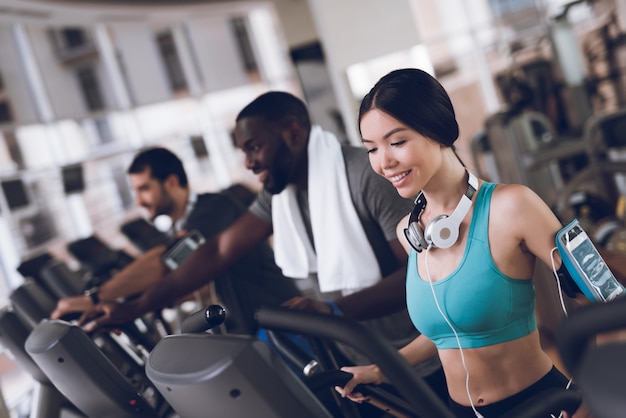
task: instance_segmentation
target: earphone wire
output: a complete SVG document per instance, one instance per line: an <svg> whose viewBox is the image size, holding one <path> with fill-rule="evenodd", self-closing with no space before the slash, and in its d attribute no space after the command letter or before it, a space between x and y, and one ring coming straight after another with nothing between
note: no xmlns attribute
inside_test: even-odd
<svg viewBox="0 0 626 418"><path fill-rule="evenodd" d="M429 285L433 296L436 307L443 318L454 334L460 353L461 359L466 375L465 385L470 404L473 411L477 418L484 418L483 415L478 412L475 406L470 392L469 383L470 376L463 351L458 334L453 326L440 306L434 288L428 264L428 255L429 251L433 246L431 242L426 249L425 256L425 267L428 278Z"/></svg>
<svg viewBox="0 0 626 418"><path fill-rule="evenodd" d="M560 280L555 264L554 256L554 252L559 248L555 247L551 249L550 255L551 261L553 274L556 280L559 297L562 309L564 313L565 317L567 317L568 313L564 302L563 293ZM569 389L572 383L573 379L574 378L570 378L565 388L567 390ZM569 246L569 237L566 233L567 244L565 245ZM561 412L557 418L563 418L563 413ZM556 418L553 413L551 415L552 418Z"/></svg>
<svg viewBox="0 0 626 418"><path fill-rule="evenodd" d="M568 315L567 309L564 302L563 291L562 291L560 279L555 265L554 254L554 252L558 250L558 249L559 248L555 247L551 249L550 255L551 261L553 274L555 278L557 283L557 287L559 295L560 303L565 316L567 317Z"/></svg>

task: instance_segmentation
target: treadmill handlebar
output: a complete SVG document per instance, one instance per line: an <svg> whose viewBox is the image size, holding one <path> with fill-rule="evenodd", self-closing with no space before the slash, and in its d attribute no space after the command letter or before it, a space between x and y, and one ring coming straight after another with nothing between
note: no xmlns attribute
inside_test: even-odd
<svg viewBox="0 0 626 418"><path fill-rule="evenodd" d="M362 324L346 318L317 313L306 312L280 307L264 307L257 310L255 315L260 327L281 331L299 333L318 338L334 340L350 346L358 350L378 365L383 373L409 403L414 410L423 416L436 416L442 418L454 418L451 412L437 396L424 380L415 374L407 363L394 348L376 332Z"/></svg>
<svg viewBox="0 0 626 418"><path fill-rule="evenodd" d="M184 319L181 325L181 333L197 333L212 329L220 325L225 321L226 315L226 311L222 306L214 304L215 305L210 305L204 309L196 312Z"/></svg>

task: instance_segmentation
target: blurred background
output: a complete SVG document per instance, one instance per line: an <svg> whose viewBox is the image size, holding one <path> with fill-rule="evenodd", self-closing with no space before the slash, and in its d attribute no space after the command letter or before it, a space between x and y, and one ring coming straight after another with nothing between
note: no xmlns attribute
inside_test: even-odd
<svg viewBox="0 0 626 418"><path fill-rule="evenodd" d="M360 144L355 118L360 100L378 78L394 68L417 67L434 74L448 91L455 106L462 133L456 147L467 166L488 180L526 184L536 190L566 223L575 216L583 221L599 246L617 254L626 251L623 229L626 129L626 0L341 0L274 0L270 1L200 0L0 0L0 303L4 305L29 274L19 267L26 261L49 254L78 269L78 263L67 244L95 235L110 247L134 254L138 252L120 231L120 225L139 216L125 172L136 150L149 145L165 145L183 159L193 189L199 192L222 190L239 183L258 191L258 180L244 169L242 154L233 146L232 133L236 113L256 96L269 90L289 91L306 100L315 122L334 132L342 142ZM0 357L0 380L8 408L17 410L30 382L4 353ZM543 315L548 326L560 307Z"/></svg>

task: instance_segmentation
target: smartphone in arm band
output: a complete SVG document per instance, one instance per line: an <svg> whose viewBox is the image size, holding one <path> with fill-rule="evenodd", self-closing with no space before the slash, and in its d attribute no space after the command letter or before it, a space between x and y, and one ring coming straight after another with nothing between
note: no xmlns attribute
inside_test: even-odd
<svg viewBox="0 0 626 418"><path fill-rule="evenodd" d="M625 295L625 288L617 280L605 262L587 234L582 228L578 220L576 218L556 234L556 244L564 264L569 273L584 295L593 302L606 302Z"/></svg>
<svg viewBox="0 0 626 418"><path fill-rule="evenodd" d="M191 230L182 237L174 242L166 251L161 258L166 265L172 270L177 269L184 261L192 253L201 245L206 241L204 237L198 230Z"/></svg>

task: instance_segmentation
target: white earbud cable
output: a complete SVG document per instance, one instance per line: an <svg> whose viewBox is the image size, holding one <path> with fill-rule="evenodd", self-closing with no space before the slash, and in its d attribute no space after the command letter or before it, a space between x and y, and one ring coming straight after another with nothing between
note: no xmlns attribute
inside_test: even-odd
<svg viewBox="0 0 626 418"><path fill-rule="evenodd" d="M560 280L555 264L554 256L554 252L559 248L555 247L551 249L550 255L551 261L553 274L556 280L561 306L566 318L568 314L564 301L563 293ZM572 383L573 379L574 378L570 378L567 384L565 390L569 389ZM566 235L567 241L567 246L569 246L569 236ZM563 418L563 413L561 412L558 417L559 418ZM552 418L557 418L552 414L551 415Z"/></svg>
<svg viewBox="0 0 626 418"><path fill-rule="evenodd" d="M437 309L452 331L454 335L457 342L457 345L459 348L462 363L466 374L466 383L465 381L466 391L469 399L470 405L473 411L477 418L484 418L476 409L470 392L469 383L469 379L470 377L468 368L465 359L463 349L462 349L459 337L454 327L444 313L439 304L436 294L434 290L432 279L430 273L428 263L428 255L429 251L432 247L431 243L427 248L425 254L425 267L427 274L429 283Z"/></svg>
<svg viewBox="0 0 626 418"><path fill-rule="evenodd" d="M554 253L557 249L557 247L555 247L551 250L550 255L551 261L553 274L556 279L558 292L559 293L559 297L562 309L567 318L568 314L564 301L563 294L560 280L555 264L554 255Z"/></svg>

